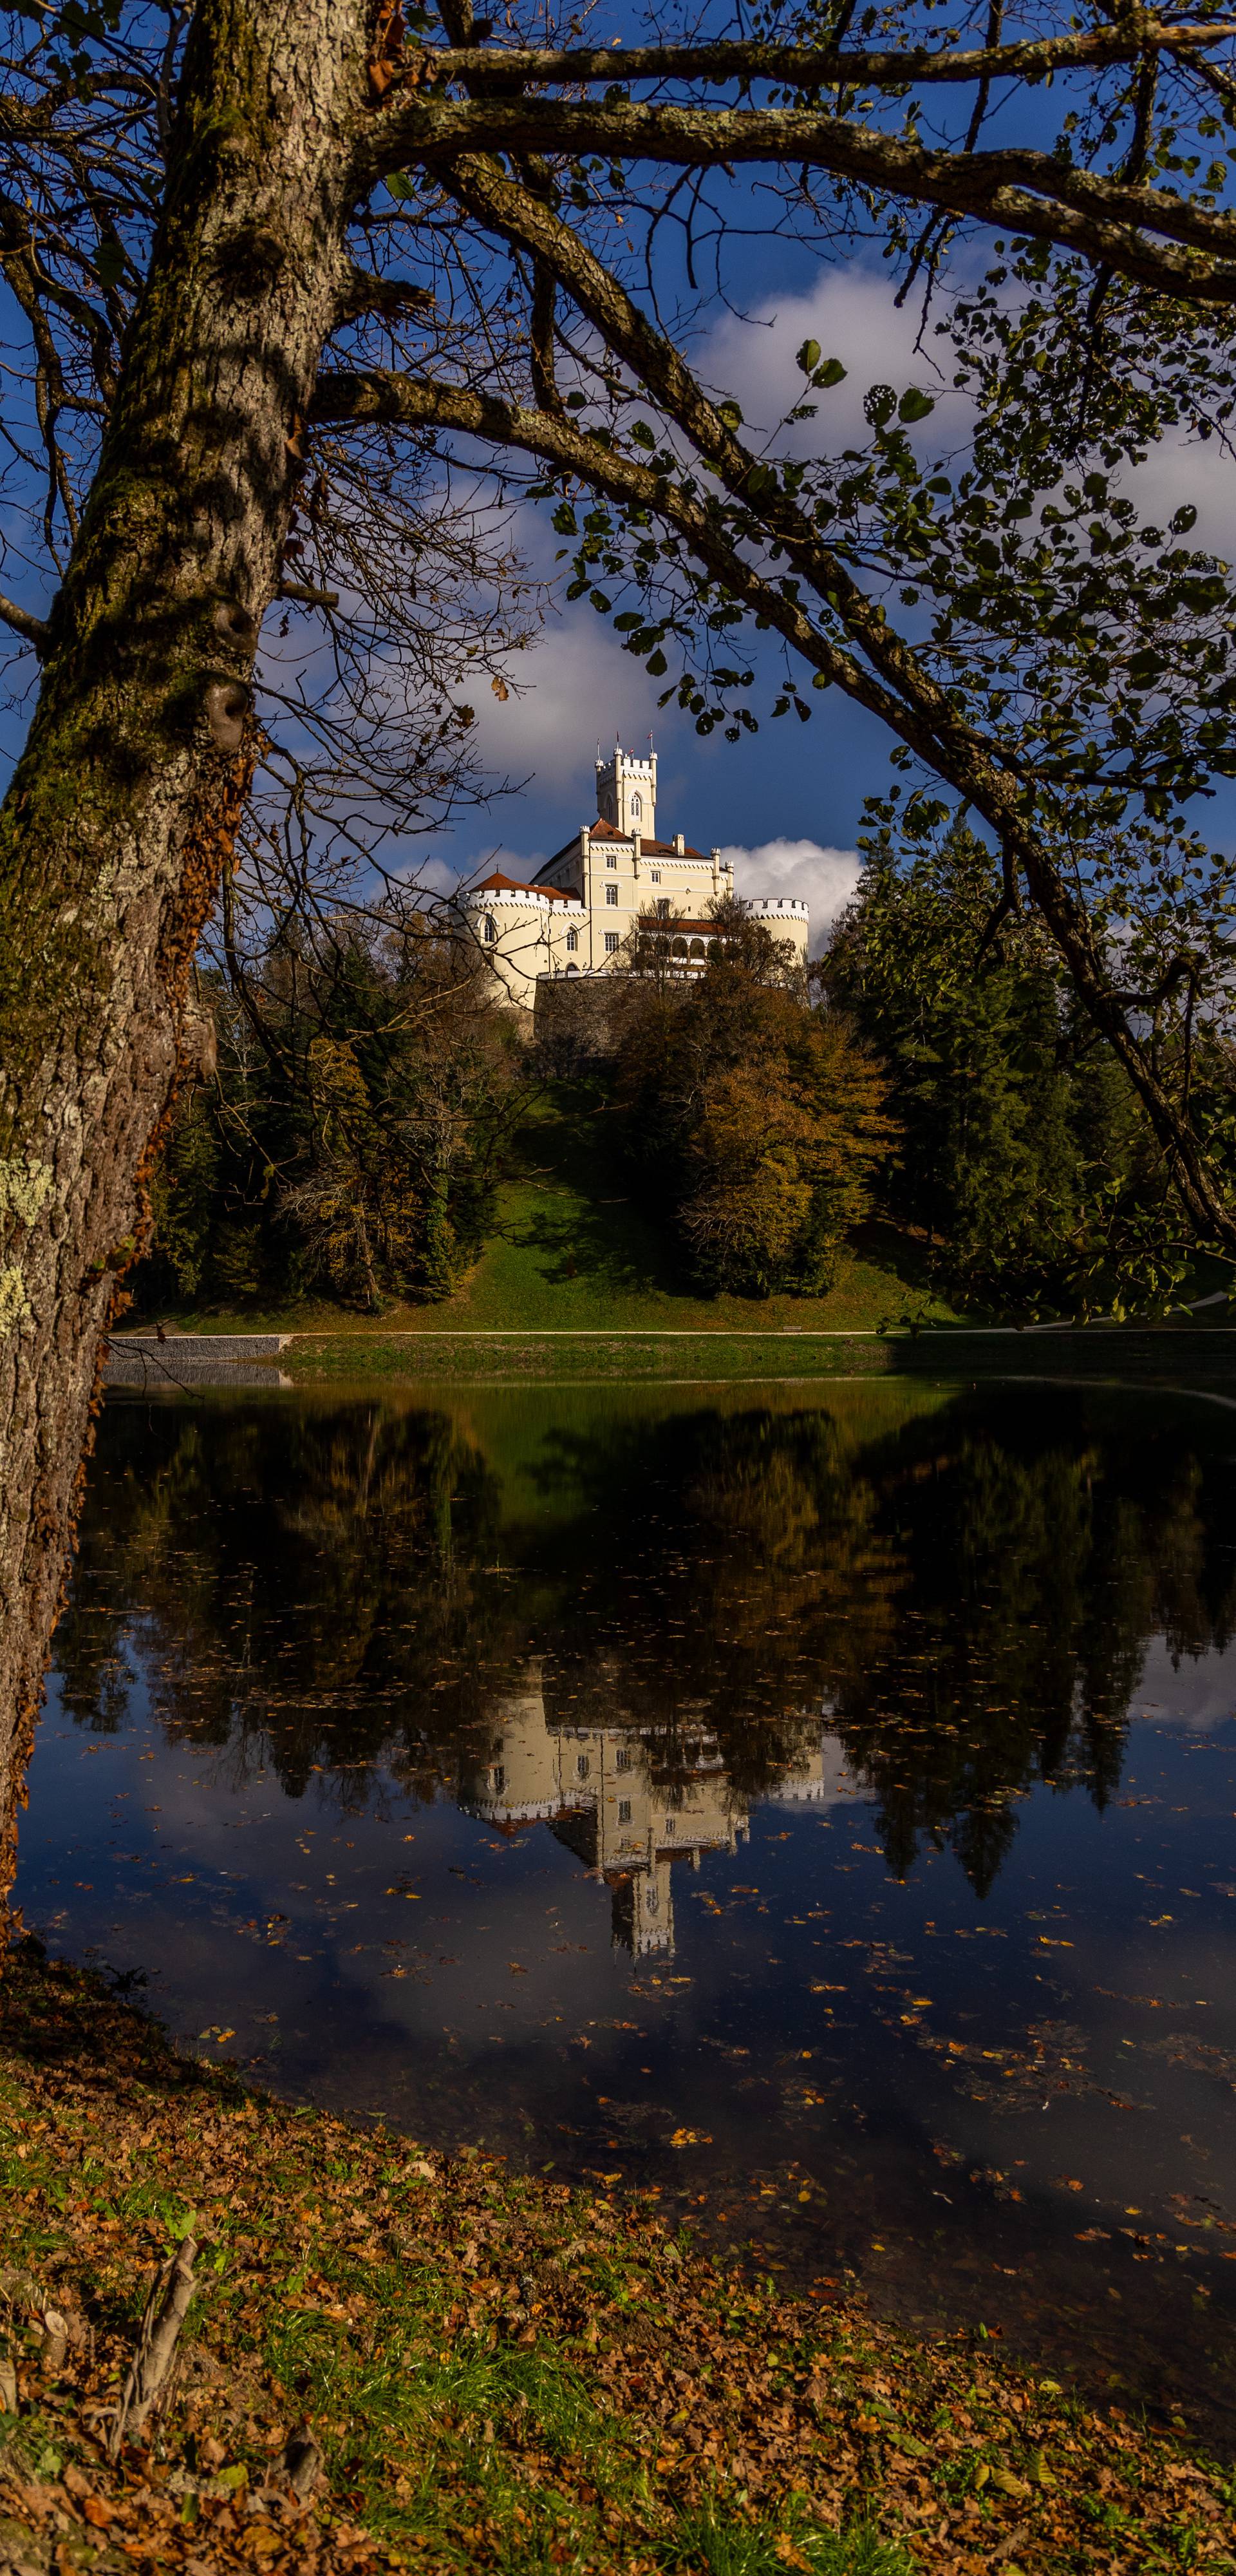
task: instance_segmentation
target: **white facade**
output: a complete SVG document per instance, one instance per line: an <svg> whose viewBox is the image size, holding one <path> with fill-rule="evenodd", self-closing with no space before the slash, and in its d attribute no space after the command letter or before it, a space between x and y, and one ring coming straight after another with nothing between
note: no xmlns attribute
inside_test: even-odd
<svg viewBox="0 0 1236 2576"><path fill-rule="evenodd" d="M732 868L716 848L706 853L688 844L680 832L667 841L656 838L657 765L655 752L643 760L616 747L610 760L596 759L598 818L544 864L531 884L522 884L496 872L462 898L466 918L508 1000L522 1008L532 1008L538 975L593 975L612 971L638 918L655 910L676 926L672 950L684 973L699 972L706 960L712 906L733 894ZM809 939L809 907L794 898L774 897L752 901L747 908L804 963Z"/></svg>

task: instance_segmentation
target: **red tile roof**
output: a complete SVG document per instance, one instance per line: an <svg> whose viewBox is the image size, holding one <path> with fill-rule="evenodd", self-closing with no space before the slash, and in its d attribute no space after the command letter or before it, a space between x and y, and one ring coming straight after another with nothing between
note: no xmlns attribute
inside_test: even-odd
<svg viewBox="0 0 1236 2576"><path fill-rule="evenodd" d="M499 871L494 871L474 888L475 893L490 891L514 891L543 895L552 900L577 901L577 897L566 890L542 884L531 885L511 879Z"/></svg>

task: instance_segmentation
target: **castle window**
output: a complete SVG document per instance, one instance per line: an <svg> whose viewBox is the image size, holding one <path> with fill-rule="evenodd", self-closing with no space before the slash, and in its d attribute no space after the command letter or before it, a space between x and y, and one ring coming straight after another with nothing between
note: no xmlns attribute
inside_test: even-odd
<svg viewBox="0 0 1236 2576"><path fill-rule="evenodd" d="M488 915L484 919L483 935L486 942L491 944L496 942L497 934L496 925L492 916Z"/></svg>
<svg viewBox="0 0 1236 2576"><path fill-rule="evenodd" d="M693 938L690 945L690 954L693 959L698 958L703 959L706 953L703 939Z"/></svg>
<svg viewBox="0 0 1236 2576"><path fill-rule="evenodd" d="M618 1801L618 1821L620 1825L630 1824L632 1815L632 1801L628 1798Z"/></svg>
<svg viewBox="0 0 1236 2576"><path fill-rule="evenodd" d="M637 791L631 796L630 808L631 814L634 820L638 821L642 814L642 799Z"/></svg>
<svg viewBox="0 0 1236 2576"><path fill-rule="evenodd" d="M590 1757L585 1754L579 1754L576 1760L576 1767L577 1777L582 1781L588 1779L590 1772Z"/></svg>
<svg viewBox="0 0 1236 2576"><path fill-rule="evenodd" d="M618 933L606 933L604 943L606 955L611 955L617 952L620 944Z"/></svg>
<svg viewBox="0 0 1236 2576"><path fill-rule="evenodd" d="M501 1795L504 1790L506 1777L504 1765L494 1766L491 1776L494 1794Z"/></svg>
<svg viewBox="0 0 1236 2576"><path fill-rule="evenodd" d="M676 1820L670 1816L666 1816L665 1821L664 1829L667 1837L673 1837L676 1833Z"/></svg>
<svg viewBox="0 0 1236 2576"><path fill-rule="evenodd" d="M579 942L579 933L573 929L567 933L566 943L567 953L572 954L577 953Z"/></svg>
<svg viewBox="0 0 1236 2576"><path fill-rule="evenodd" d="M649 1886L646 1891L645 1902L645 1910L648 1915L655 1915L659 1909L659 1895L655 1886Z"/></svg>
<svg viewBox="0 0 1236 2576"><path fill-rule="evenodd" d="M578 975L579 969L576 963L572 962L567 965L566 972L568 976L573 976Z"/></svg>
<svg viewBox="0 0 1236 2576"><path fill-rule="evenodd" d="M661 873L658 869L654 869L650 872L651 876L651 882L658 884L661 882Z"/></svg>
<svg viewBox="0 0 1236 2576"><path fill-rule="evenodd" d="M616 1769L621 1772L629 1771L631 1764L631 1757L629 1749L625 1747L619 1747L616 1751L615 1759Z"/></svg>
<svg viewBox="0 0 1236 2576"><path fill-rule="evenodd" d="M618 904L619 890L616 882L606 884L606 900L607 906L616 908Z"/></svg>
<svg viewBox="0 0 1236 2576"><path fill-rule="evenodd" d="M667 919L669 915L669 898L657 898L655 906L656 916L660 919Z"/></svg>

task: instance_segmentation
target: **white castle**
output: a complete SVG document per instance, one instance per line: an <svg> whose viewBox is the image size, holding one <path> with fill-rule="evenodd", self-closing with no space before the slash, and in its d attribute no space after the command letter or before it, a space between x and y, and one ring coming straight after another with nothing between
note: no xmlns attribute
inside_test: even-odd
<svg viewBox="0 0 1236 2576"><path fill-rule="evenodd" d="M510 1003L531 1010L538 978L612 973L636 920L653 912L670 924L671 960L685 975L701 972L707 957L714 903L733 894L732 866L715 847L709 854L691 846L680 832L668 841L656 836L657 759L653 751L643 760L616 747L610 759L596 758L598 817L543 865L530 885L495 871L462 897L465 915ZM795 898L767 897L748 901L747 911L791 947L797 960L805 963L809 933L809 907Z"/></svg>

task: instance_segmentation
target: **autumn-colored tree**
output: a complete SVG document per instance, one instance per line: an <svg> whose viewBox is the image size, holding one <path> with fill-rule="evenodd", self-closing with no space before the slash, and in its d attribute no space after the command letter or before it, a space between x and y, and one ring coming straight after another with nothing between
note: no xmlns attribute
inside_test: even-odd
<svg viewBox="0 0 1236 2576"><path fill-rule="evenodd" d="M654 1201L672 1220L696 1280L711 1288L760 1297L779 1287L818 1292L830 1284L839 1245L869 1206L872 1170L889 1149L896 1131L884 1111L886 1077L839 1011L810 1007L805 977L783 945L733 901L716 906L706 962L696 978L665 976L658 942L674 950L673 924L640 923L632 935L625 1017L617 1058L617 1092L629 1155Z"/></svg>

